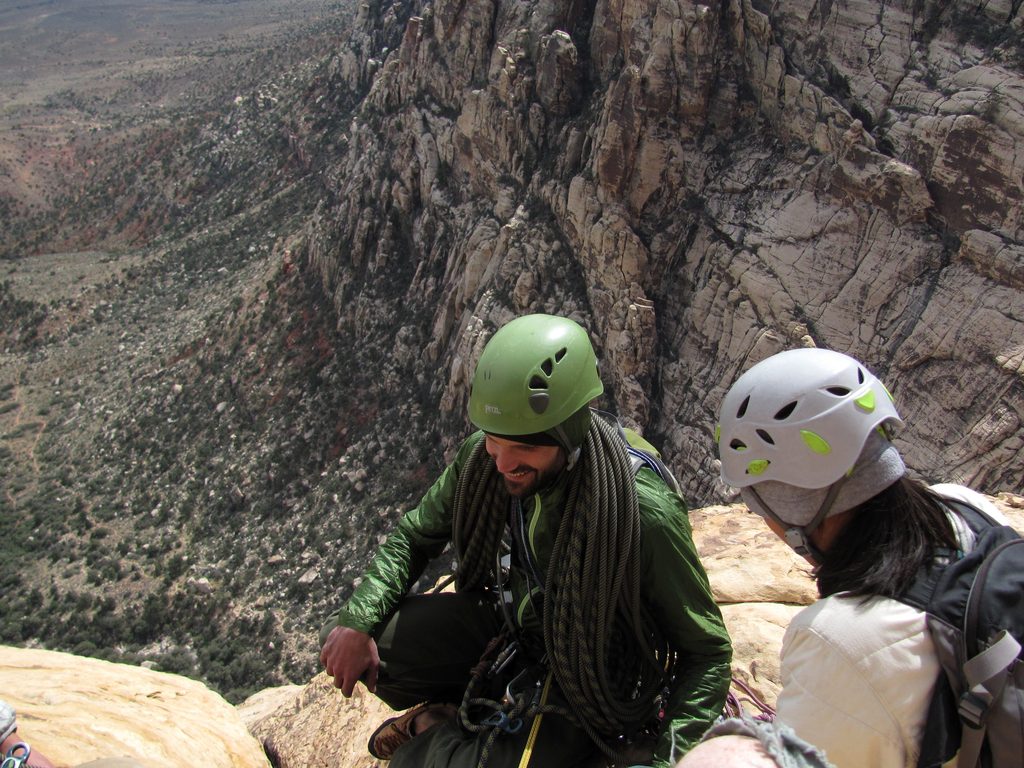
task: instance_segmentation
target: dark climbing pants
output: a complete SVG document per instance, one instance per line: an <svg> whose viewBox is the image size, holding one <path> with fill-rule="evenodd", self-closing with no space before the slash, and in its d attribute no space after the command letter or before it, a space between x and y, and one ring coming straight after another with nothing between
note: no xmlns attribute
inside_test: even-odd
<svg viewBox="0 0 1024 768"><path fill-rule="evenodd" d="M503 625L498 610L480 595L439 593L407 597L378 633L377 640L381 663L376 694L395 709L406 709L424 701L461 703L473 667L478 663L490 640L499 634ZM435 726L398 748L391 761L391 768L476 768L486 748L486 768L570 768L595 765L596 748L583 730L556 713L542 714L527 764L522 763L534 721L528 717L516 733L499 732L488 746L490 730L479 733L466 731L453 722ZM513 676L526 668L517 658L500 677L489 681L482 695L497 699ZM548 702L565 706L564 698L553 684Z"/></svg>

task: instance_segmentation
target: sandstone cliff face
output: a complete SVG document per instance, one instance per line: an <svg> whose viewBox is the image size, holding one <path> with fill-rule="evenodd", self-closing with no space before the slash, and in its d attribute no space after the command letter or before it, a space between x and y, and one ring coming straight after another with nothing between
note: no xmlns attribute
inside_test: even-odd
<svg viewBox="0 0 1024 768"><path fill-rule="evenodd" d="M0 646L0 697L17 711L18 735L59 767L80 765L104 758L131 758L150 768L185 768L199 764L221 768L270 768L262 747L248 731L237 711L222 698L197 681L151 670L50 651Z"/></svg>
<svg viewBox="0 0 1024 768"><path fill-rule="evenodd" d="M449 450L465 431L465 398L475 357L493 329L517 314L538 310L570 314L591 328L609 390L607 404L657 440L696 501L720 496L711 435L723 391L750 364L786 347L816 344L861 357L893 390L906 423L899 439L909 465L927 477L957 479L988 491L1019 490L1024 469L1021 422L1024 411L1024 84L1021 72L1023 10L1014 3L778 3L599 0L591 4L550 0L441 0L363 7L358 25L336 55L327 91L337 103L356 104L341 157L330 158L329 191L294 246L320 274L338 313L338 328L364 351L351 376L370 375L401 405L433 422Z"/></svg>

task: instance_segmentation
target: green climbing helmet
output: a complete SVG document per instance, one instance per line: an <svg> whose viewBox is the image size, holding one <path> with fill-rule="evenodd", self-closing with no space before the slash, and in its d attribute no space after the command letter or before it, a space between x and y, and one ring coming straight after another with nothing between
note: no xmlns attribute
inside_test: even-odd
<svg viewBox="0 0 1024 768"><path fill-rule="evenodd" d="M487 343L476 367L469 402L469 418L474 425L491 434L514 437L549 432L568 421L602 393L604 388L598 373L596 356L587 333L579 324L567 318L542 314L521 316L501 327Z"/></svg>

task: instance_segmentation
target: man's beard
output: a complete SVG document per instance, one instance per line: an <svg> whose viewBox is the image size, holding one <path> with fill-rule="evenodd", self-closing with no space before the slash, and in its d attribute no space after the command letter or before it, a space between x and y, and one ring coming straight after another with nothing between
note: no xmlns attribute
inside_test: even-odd
<svg viewBox="0 0 1024 768"><path fill-rule="evenodd" d="M527 497L533 494L549 482L554 473L549 473L532 468L527 468L528 472L521 477L521 479L514 481L502 474L502 478L507 491L511 496L522 499Z"/></svg>

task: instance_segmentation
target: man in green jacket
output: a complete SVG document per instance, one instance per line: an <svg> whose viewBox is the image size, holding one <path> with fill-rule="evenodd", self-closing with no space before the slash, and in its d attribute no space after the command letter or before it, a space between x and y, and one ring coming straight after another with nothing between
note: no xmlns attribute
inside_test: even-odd
<svg viewBox="0 0 1024 768"><path fill-rule="evenodd" d="M469 404L469 417L477 428L416 508L406 514L376 555L357 589L322 631L321 663L346 697L359 680L394 708L409 710L385 722L370 739L370 753L397 766L536 768L594 765L597 758L670 766L697 741L722 711L730 680L731 645L692 541L686 507L653 447L591 409L589 404L604 391L587 331L567 318L530 314L502 326L485 347L476 369ZM452 542L458 561L455 593L407 595L430 559L438 556Z"/></svg>

